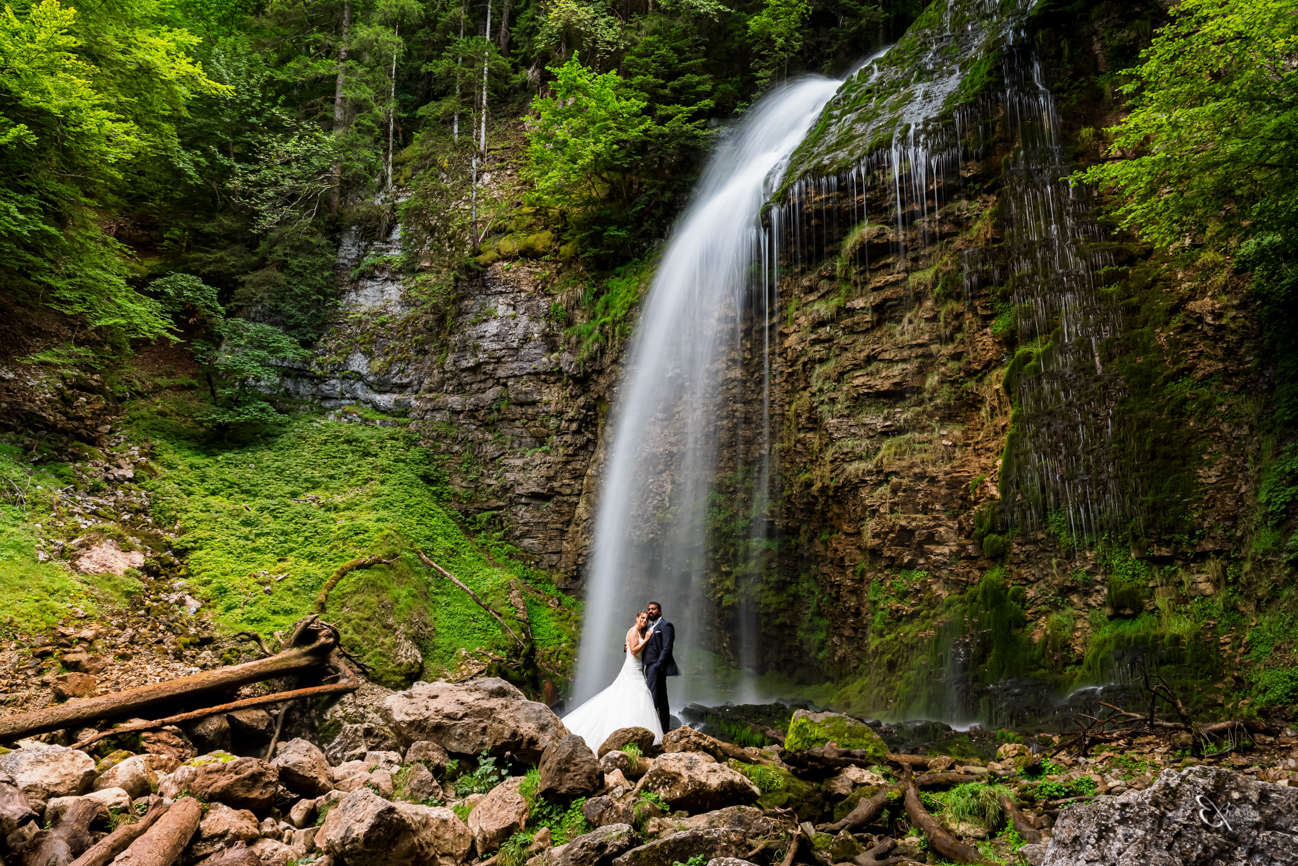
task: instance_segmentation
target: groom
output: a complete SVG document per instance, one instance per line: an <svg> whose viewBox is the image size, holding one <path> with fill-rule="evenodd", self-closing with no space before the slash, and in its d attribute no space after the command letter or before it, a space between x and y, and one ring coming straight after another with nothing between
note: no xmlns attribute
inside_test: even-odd
<svg viewBox="0 0 1298 866"><path fill-rule="evenodd" d="M652 601L647 607L650 625L653 629L653 633L643 650L644 672L659 718L662 730L665 734L669 729L670 719L666 681L666 677L680 675L673 656L674 626L663 617L660 604Z"/></svg>

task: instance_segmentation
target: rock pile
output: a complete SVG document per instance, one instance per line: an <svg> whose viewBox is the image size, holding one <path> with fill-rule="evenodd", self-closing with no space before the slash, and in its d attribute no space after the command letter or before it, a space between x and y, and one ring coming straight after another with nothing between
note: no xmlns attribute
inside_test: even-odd
<svg viewBox="0 0 1298 866"><path fill-rule="evenodd" d="M678 862L719 866L827 866L930 861L935 855L967 861L993 857L1052 866L1290 862L1298 848L1298 791L1215 768L1168 769L1144 791L1135 779L1128 793L1054 809L1033 793L1033 756L1028 748L1007 744L993 762L882 753L853 723L835 714L800 714L799 735L816 744L795 752L776 746L740 748L697 731L679 728L655 748L647 730L618 730L595 754L548 709L503 680L486 678L466 683L424 683L386 697L380 714L387 724L347 725L325 749L303 737L279 744L269 760L218 749L177 756L166 738L110 738L97 744L97 755L31 739L0 755L0 862L9 866L129 866L289 866L672 866ZM1003 806L995 827L945 818L940 803L954 785ZM232 725L226 740L238 748L242 739ZM907 824L921 829L908 835L889 832Z"/></svg>

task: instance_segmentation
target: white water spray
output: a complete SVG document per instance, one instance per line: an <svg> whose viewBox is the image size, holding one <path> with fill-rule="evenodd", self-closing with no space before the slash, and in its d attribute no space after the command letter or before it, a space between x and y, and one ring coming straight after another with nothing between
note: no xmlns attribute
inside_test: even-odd
<svg viewBox="0 0 1298 866"><path fill-rule="evenodd" d="M705 519L714 480L722 392L741 375L741 312L750 306L767 329L761 388L765 404L770 384L769 324L774 306L778 251L760 222L760 212L780 180L788 159L842 82L810 76L782 86L761 100L713 155L695 191L695 200L675 229L644 305L641 320L628 354L627 371L616 400L610 445L598 507L574 699L585 700L610 683L621 663L620 640L635 613L651 601L660 601L677 632L677 655L685 675L671 685L673 706L714 693L713 682L691 675L689 660L705 658L693 651L715 652L732 636L711 634L715 594L705 570ZM756 484L765 485L770 473L763 454ZM753 639L737 636L745 656L754 651ZM752 615L753 605L740 602L740 616Z"/></svg>

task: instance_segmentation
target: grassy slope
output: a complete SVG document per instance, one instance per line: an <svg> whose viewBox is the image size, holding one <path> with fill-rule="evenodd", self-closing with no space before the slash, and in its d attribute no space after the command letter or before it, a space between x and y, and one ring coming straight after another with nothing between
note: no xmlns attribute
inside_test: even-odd
<svg viewBox="0 0 1298 866"><path fill-rule="evenodd" d="M240 442L221 442L202 435L187 423L201 404L196 391L163 395L134 407L132 423L138 436L152 439L160 477L147 482L157 524L181 527L175 551L184 557L183 573L196 593L209 602L218 623L229 629L268 633L285 629L313 608L323 584L347 561L375 554L392 562L348 573L330 593L325 619L338 623L354 653L373 667L377 680L399 686L413 673L395 662L398 630L419 647L425 660L423 677L433 677L453 665L460 648L507 651L508 639L497 623L446 580L422 566L414 550L422 550L509 618L508 581L516 577L541 592L529 595L529 610L539 650L560 670L568 667L577 618L576 604L556 593L547 578L510 558L511 549L497 538L475 543L445 509L450 493L436 459L400 427L377 427L299 415L280 432Z"/></svg>

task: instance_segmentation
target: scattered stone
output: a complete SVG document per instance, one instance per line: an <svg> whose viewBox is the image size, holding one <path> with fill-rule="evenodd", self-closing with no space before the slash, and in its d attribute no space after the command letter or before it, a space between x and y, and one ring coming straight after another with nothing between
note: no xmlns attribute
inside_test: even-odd
<svg viewBox="0 0 1298 866"><path fill-rule="evenodd" d="M888 783L881 775L864 768L856 767L848 767L827 782L825 786L826 793L838 797L847 797L860 785L882 786Z"/></svg>
<svg viewBox="0 0 1298 866"><path fill-rule="evenodd" d="M728 857L738 857L749 848L749 840L739 831L720 829L688 830L671 834L626 852L613 860L613 866L670 866L678 862L684 863L695 857L701 856L708 859Z"/></svg>
<svg viewBox="0 0 1298 866"><path fill-rule="evenodd" d="M204 753L220 750L230 750L232 743L232 732L231 727L225 715L218 714L201 719L182 727L185 737L200 751Z"/></svg>
<svg viewBox="0 0 1298 866"><path fill-rule="evenodd" d="M346 762L363 759L366 753L372 750L394 750L399 748L398 740L391 730L383 726L366 723L362 724L344 724L340 733L324 750L327 758L332 765L336 766Z"/></svg>
<svg viewBox="0 0 1298 866"><path fill-rule="evenodd" d="M732 857L718 857L708 861L707 866L757 866L749 861Z"/></svg>
<svg viewBox="0 0 1298 866"><path fill-rule="evenodd" d="M43 803L53 797L78 796L89 791L95 778L95 763L85 752L33 741L23 741L22 747L0 756L0 771L8 775L30 803L35 798Z"/></svg>
<svg viewBox="0 0 1298 866"><path fill-rule="evenodd" d="M251 847L252 853L256 855L263 866L288 866L288 864L297 860L299 855L292 847L279 840L264 837L257 840Z"/></svg>
<svg viewBox="0 0 1298 866"><path fill-rule="evenodd" d="M402 765L402 756L400 752L387 750L372 750L366 752L360 760L372 767L394 771Z"/></svg>
<svg viewBox="0 0 1298 866"><path fill-rule="evenodd" d="M394 785L390 771L376 768L366 762L357 760L347 762L332 769L331 776L334 788L346 792L358 790L368 785L374 786L383 797L391 797L394 792Z"/></svg>
<svg viewBox="0 0 1298 866"><path fill-rule="evenodd" d="M639 748L642 755L648 754L654 745L655 737L653 733L644 727L628 727L618 729L611 733L599 747L597 756L602 759L608 752L616 750L624 752L625 746L633 744Z"/></svg>
<svg viewBox="0 0 1298 866"><path fill-rule="evenodd" d="M189 856L196 859L209 856L223 850L233 848L240 844L250 845L260 837L260 829L254 814L247 810L238 810L221 803L210 803L200 822L198 832L188 850Z"/></svg>
<svg viewBox="0 0 1298 866"><path fill-rule="evenodd" d="M185 765L159 780L158 794L174 800L184 792L208 802L220 802L232 807L260 812L268 811L273 804L279 778L277 770L268 763L259 759L245 757L227 761L217 761L196 766Z"/></svg>
<svg viewBox="0 0 1298 866"><path fill-rule="evenodd" d="M273 733L275 724L269 713L261 709L247 709L226 714L226 720L230 727L232 736L240 742L252 747L268 744Z"/></svg>
<svg viewBox="0 0 1298 866"><path fill-rule="evenodd" d="M135 755L127 758L107 769L94 781L93 790L117 787L126 790L133 799L148 795L158 783L160 776L173 772L179 767L179 762L170 756L158 755Z"/></svg>
<svg viewBox="0 0 1298 866"><path fill-rule="evenodd" d="M727 766L717 763L710 755L694 752L681 752L662 755L654 761L652 767L640 783L642 788L658 794L672 807L684 809L693 813L710 811L731 805L750 805L758 800L761 791L749 779Z"/></svg>
<svg viewBox="0 0 1298 866"><path fill-rule="evenodd" d="M602 827L615 824L634 824L634 814L629 806L607 795L601 795L587 800L582 807L583 816L595 827Z"/></svg>
<svg viewBox="0 0 1298 866"><path fill-rule="evenodd" d="M1059 816L1043 862L1045 866L1148 866L1152 864L1176 864L1180 866L1240 866L1248 864L1298 864L1298 790L1249 779L1222 768L1198 766L1179 772L1168 768L1149 789L1072 805Z"/></svg>
<svg viewBox="0 0 1298 866"><path fill-rule="evenodd" d="M399 794L401 798L413 802L420 802L430 799L442 800L443 796L443 790L430 769L424 763L414 763L405 769L400 776Z"/></svg>
<svg viewBox="0 0 1298 866"><path fill-rule="evenodd" d="M386 723L403 743L431 740L453 753L477 755L483 751L499 756L508 751L524 762L538 762L550 742L569 733L558 718L545 704L528 700L518 688L500 678L482 678L464 683L416 682L410 690L396 693L386 698L380 711Z"/></svg>
<svg viewBox="0 0 1298 866"><path fill-rule="evenodd" d="M0 785L0 840L9 835L23 825L36 820L38 816L26 799L16 786L7 781L2 781Z"/></svg>
<svg viewBox="0 0 1298 866"><path fill-rule="evenodd" d="M130 808L132 798L121 788L106 788L81 796L56 797L49 800L44 811L44 821L47 826L51 826L76 802L83 800L95 803L98 808L98 820L105 821L109 819L112 810L123 812Z"/></svg>
<svg viewBox="0 0 1298 866"><path fill-rule="evenodd" d="M468 818L468 827L473 834L478 854L484 857L496 849L514 833L525 828L529 811L528 803L518 790L524 777L513 777L496 786L473 809Z"/></svg>
<svg viewBox="0 0 1298 866"><path fill-rule="evenodd" d="M603 826L568 843L550 850L548 860L549 866L608 866L619 856L633 848L639 841L638 835L630 824L622 823Z"/></svg>
<svg viewBox="0 0 1298 866"><path fill-rule="evenodd" d="M1010 762L1019 757L1026 757L1030 756L1030 750L1027 745L1015 743L1007 743L1000 745L997 751L997 762Z"/></svg>
<svg viewBox="0 0 1298 866"><path fill-rule="evenodd" d="M620 770L614 770L613 772L604 774L603 782L604 788L610 796L619 797L633 788L632 784Z"/></svg>
<svg viewBox="0 0 1298 866"><path fill-rule="evenodd" d="M316 844L321 850L340 858L350 866L387 866L400 863L404 866L461 866L473 844L473 833L449 808L387 802L367 789L360 789L348 795L330 812L316 837Z"/></svg>
<svg viewBox="0 0 1298 866"><path fill-rule="evenodd" d="M767 816L761 808L750 806L733 806L688 817L677 821L679 830L723 829L739 831L751 839L775 833L782 829L781 824L775 819Z"/></svg>
<svg viewBox="0 0 1298 866"><path fill-rule="evenodd" d="M297 738L279 747L271 765L277 768L280 783L290 790L306 797L318 796L332 789L329 764L324 753L312 743L302 738Z"/></svg>
<svg viewBox="0 0 1298 866"><path fill-rule="evenodd" d="M96 765L96 772L102 774L121 762L133 756L132 753L123 749L117 749L102 758Z"/></svg>
<svg viewBox="0 0 1298 866"><path fill-rule="evenodd" d="M553 739L543 753L539 763L539 794L558 797L573 797L586 795L596 790L604 778L596 758L582 737L571 734Z"/></svg>
<svg viewBox="0 0 1298 866"><path fill-rule="evenodd" d="M84 674L97 675L103 671L105 664L102 656L81 652L64 653L60 658L60 662L67 670Z"/></svg>
<svg viewBox="0 0 1298 866"><path fill-rule="evenodd" d="M168 727L160 730L147 732L141 735L141 749L150 754L167 756L182 762L190 760L198 754L197 750L184 736L178 727Z"/></svg>
<svg viewBox="0 0 1298 866"><path fill-rule="evenodd" d="M619 750L611 750L603 753L599 759L599 769L606 774L619 771L626 776L636 763L627 753Z"/></svg>
<svg viewBox="0 0 1298 866"><path fill-rule="evenodd" d="M55 677L51 685L52 692L56 700L64 701L74 698L87 697L94 694L98 684L98 678L93 675L75 672L62 674Z"/></svg>
<svg viewBox="0 0 1298 866"><path fill-rule="evenodd" d="M842 830L834 838L828 849L829 858L831 863L851 861L864 852L864 848L858 840L847 830Z"/></svg>
<svg viewBox="0 0 1298 866"><path fill-rule="evenodd" d="M424 740L413 743L407 751L404 757L404 763L408 765L416 763L422 763L435 772L443 772L450 759L449 753L442 747L436 743Z"/></svg>
<svg viewBox="0 0 1298 866"><path fill-rule="evenodd" d="M814 713L804 709L799 709L794 712L787 734L784 747L786 751L797 751L823 746L831 742L844 750L865 750L871 759L883 764L889 749L879 735L864 722L844 714L828 712Z"/></svg>

